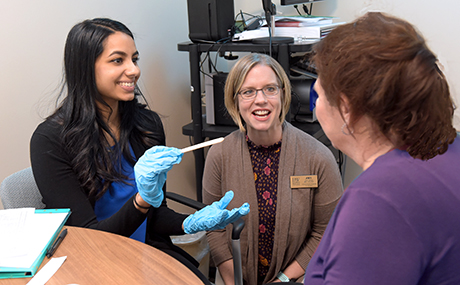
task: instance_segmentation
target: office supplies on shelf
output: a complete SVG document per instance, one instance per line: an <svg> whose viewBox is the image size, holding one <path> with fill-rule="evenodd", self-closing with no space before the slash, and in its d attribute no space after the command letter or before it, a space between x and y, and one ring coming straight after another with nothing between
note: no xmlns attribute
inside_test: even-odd
<svg viewBox="0 0 460 285"><path fill-rule="evenodd" d="M320 39L324 38L328 34L337 26L343 24L343 22L338 22L340 23L322 24L314 25L310 26L294 27L280 27L275 30L275 35L279 35L282 36L287 35L291 36L295 38Z"/></svg>
<svg viewBox="0 0 460 285"><path fill-rule="evenodd" d="M292 27L276 27L274 36L287 36L292 37L296 40L303 39L322 39L333 30L336 26L343 24L343 22L337 22L339 23L325 24L320 24L308 26ZM268 27L262 27L256 30L245 31L238 33L233 36L233 41L237 41L250 40L259 38L264 37L268 34Z"/></svg>
<svg viewBox="0 0 460 285"><path fill-rule="evenodd" d="M52 209L36 210L31 208L0 210L0 227L2 231L0 234L0 279L9 278L31 277L36 273L53 241L54 241L64 225L70 214L70 209Z"/></svg>
<svg viewBox="0 0 460 285"><path fill-rule="evenodd" d="M46 254L46 255L49 259L54 253L61 243L67 234L67 229L64 229L53 244Z"/></svg>
<svg viewBox="0 0 460 285"><path fill-rule="evenodd" d="M281 0L280 4L283 6L288 5L300 4L307 3L311 4L314 3L324 1L322 0Z"/></svg>
<svg viewBox="0 0 460 285"><path fill-rule="evenodd" d="M312 26L319 25L332 24L333 22L333 18L331 17L327 17L313 16L309 17L295 16L289 16L285 17L275 17L275 27L295 27Z"/></svg>
<svg viewBox="0 0 460 285"><path fill-rule="evenodd" d="M225 139L222 137L220 138L218 138L204 142L188 147L181 149L181 152L184 153L198 149L203 148L207 146L210 146L214 144L220 143Z"/></svg>
<svg viewBox="0 0 460 285"><path fill-rule="evenodd" d="M250 40L258 38L266 37L268 34L268 30L265 26L265 28L261 28L253 30L249 30L241 32L242 33L237 33L234 35L232 40L235 41L241 41Z"/></svg>
<svg viewBox="0 0 460 285"><path fill-rule="evenodd" d="M335 17L327 16L304 16L298 15L296 16L276 16L272 19L274 19L275 27L287 26L298 27L307 26L311 26L323 24L332 24ZM257 17L258 26L263 27L267 27L267 22L265 18ZM253 30L251 29L245 29L248 30Z"/></svg>

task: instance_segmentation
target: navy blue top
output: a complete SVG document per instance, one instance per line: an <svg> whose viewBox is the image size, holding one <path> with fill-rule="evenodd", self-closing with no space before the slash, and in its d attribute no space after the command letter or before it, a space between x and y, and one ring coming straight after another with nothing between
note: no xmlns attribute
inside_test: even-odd
<svg viewBox="0 0 460 285"><path fill-rule="evenodd" d="M179 214L168 208L165 198L160 207L156 208L151 207L146 215L137 209L133 203L134 194L120 207L119 211L102 220L96 216L94 199L90 198L82 187L81 183L72 167L73 154L68 151L62 140L62 125L49 119L39 125L32 136L30 146L31 164L36 182L47 208L70 208L72 212L65 225L83 227L105 231L129 237L134 233L147 218L147 229L146 242L152 244L152 240L159 241L153 246L162 247L166 242L168 247L173 247L168 235L183 235L182 224L187 215ZM149 132L158 132L164 134L160 118L156 113L145 109L139 108L136 114L151 122ZM137 160L146 150L154 145L165 145L164 139L148 146L142 141L134 137L128 141Z"/></svg>
<svg viewBox="0 0 460 285"><path fill-rule="evenodd" d="M132 196L138 192L136 187L134 173L134 169L125 158L124 156L121 156L121 162L117 161L116 163L121 165L121 173L127 177L127 183L121 182L113 182L103 196L95 202L94 210L98 221L106 219L110 217L121 209L121 208ZM146 226L146 220L141 225L130 237L141 242L145 242ZM130 151L132 156L135 157L131 145L130 146Z"/></svg>

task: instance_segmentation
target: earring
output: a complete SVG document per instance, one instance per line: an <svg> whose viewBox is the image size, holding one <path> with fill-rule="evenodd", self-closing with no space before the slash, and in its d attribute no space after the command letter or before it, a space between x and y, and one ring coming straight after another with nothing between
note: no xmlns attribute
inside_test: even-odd
<svg viewBox="0 0 460 285"><path fill-rule="evenodd" d="M342 133L345 135L349 135L354 133L354 130L349 128L347 124L345 123L344 123L341 128ZM348 131L350 132L348 134L345 130L345 126L346 126Z"/></svg>

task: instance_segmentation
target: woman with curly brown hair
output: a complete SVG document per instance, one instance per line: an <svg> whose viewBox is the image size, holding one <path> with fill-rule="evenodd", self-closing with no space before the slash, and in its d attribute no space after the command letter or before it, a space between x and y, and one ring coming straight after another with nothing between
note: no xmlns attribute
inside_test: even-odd
<svg viewBox="0 0 460 285"><path fill-rule="evenodd" d="M405 21L394 17L375 12L367 14L351 23L338 27L316 46L313 60L318 70L319 78L315 85L319 97L316 106L316 115L325 132L335 147L341 150L363 168L364 172L349 185L340 201L317 250L306 270L304 284L460 284L460 226L460 140L452 124L454 109L446 79L438 66L436 57L413 26Z"/></svg>

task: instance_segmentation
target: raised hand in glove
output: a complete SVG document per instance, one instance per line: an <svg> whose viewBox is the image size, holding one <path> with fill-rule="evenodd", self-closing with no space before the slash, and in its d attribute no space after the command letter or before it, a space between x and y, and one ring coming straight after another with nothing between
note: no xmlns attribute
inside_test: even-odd
<svg viewBox="0 0 460 285"><path fill-rule="evenodd" d="M235 221L241 217L249 213L250 208L248 203L244 203L241 207L228 210L226 208L232 199L234 195L233 191L228 191L221 200L217 201L190 215L183 221L184 231L188 234L192 234L201 231L208 231L225 228L229 224Z"/></svg>
<svg viewBox="0 0 460 285"><path fill-rule="evenodd" d="M167 177L167 172L176 164L180 163L183 154L179 149L165 146L154 146L146 151L143 156L141 156L135 165L134 168L136 183L138 191L142 199L154 207L159 207L163 201L164 195L162 189Z"/></svg>

